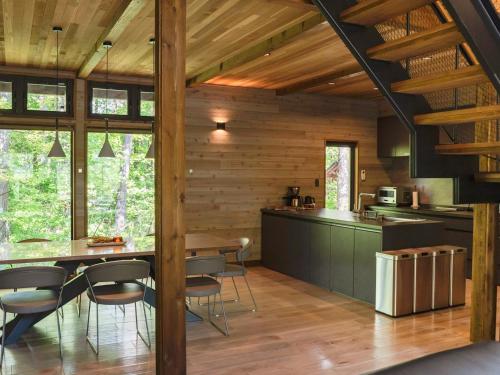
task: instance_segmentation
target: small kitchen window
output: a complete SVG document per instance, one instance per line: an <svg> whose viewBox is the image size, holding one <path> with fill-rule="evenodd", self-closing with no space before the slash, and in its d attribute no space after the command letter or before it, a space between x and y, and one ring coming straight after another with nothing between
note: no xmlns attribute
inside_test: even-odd
<svg viewBox="0 0 500 375"><path fill-rule="evenodd" d="M344 211L351 211L354 207L354 188L355 166L355 153L356 147L355 143L336 142L327 141L325 151L325 208L334 209Z"/></svg>

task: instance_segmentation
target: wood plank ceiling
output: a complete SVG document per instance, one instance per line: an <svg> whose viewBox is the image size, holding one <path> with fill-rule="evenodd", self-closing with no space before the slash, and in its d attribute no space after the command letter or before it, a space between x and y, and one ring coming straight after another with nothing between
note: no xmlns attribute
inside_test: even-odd
<svg viewBox="0 0 500 375"><path fill-rule="evenodd" d="M277 89L282 93L303 91L345 96L375 97L379 95L365 73L359 73L361 69L342 42L327 23L322 20L309 0L188 0L187 62L187 78L197 83L196 77L213 84ZM110 51L110 74L149 78L152 74L152 48L148 43L154 32L154 0L0 0L0 65L48 69L54 68L55 54L55 37L51 30L53 25L62 25L60 64L62 68L85 77L92 71L97 75L106 69L100 42L108 38L115 44Z"/></svg>

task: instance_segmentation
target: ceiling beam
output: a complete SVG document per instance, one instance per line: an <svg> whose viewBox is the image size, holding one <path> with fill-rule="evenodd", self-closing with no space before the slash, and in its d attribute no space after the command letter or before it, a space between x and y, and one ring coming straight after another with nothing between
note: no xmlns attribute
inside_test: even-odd
<svg viewBox="0 0 500 375"><path fill-rule="evenodd" d="M121 0L119 9L116 12L112 21L101 34L79 69L78 76L80 78L87 78L104 57L106 53L106 49L102 45L105 40L116 41L136 16L144 7L149 2L146 0Z"/></svg>
<svg viewBox="0 0 500 375"><path fill-rule="evenodd" d="M302 81L292 85L282 88L281 88L276 91L277 95L286 95L323 85L338 79L354 74L356 74L362 71L362 68L357 63L352 66L316 77L310 80Z"/></svg>
<svg viewBox="0 0 500 375"><path fill-rule="evenodd" d="M317 11L318 10L312 0L262 0L269 3L280 4L284 6L291 7L293 7L308 10L313 10Z"/></svg>
<svg viewBox="0 0 500 375"><path fill-rule="evenodd" d="M204 83L215 77L219 76L233 69L267 54L291 42L303 33L326 21L323 16L319 14L315 15L257 44L248 48L225 60L192 77L186 81L186 87L192 87Z"/></svg>

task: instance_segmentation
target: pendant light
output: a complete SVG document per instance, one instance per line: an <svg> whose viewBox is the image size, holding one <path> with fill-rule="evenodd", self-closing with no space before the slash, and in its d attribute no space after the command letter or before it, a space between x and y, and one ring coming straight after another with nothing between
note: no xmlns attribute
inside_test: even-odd
<svg viewBox="0 0 500 375"><path fill-rule="evenodd" d="M144 158L153 159L155 158L155 150L154 145L155 141L154 136L154 120L152 120L151 125L151 130L152 138L151 143L147 152ZM149 44L152 45L153 53L153 75L155 78L155 40L156 39L152 38L149 40Z"/></svg>
<svg viewBox="0 0 500 375"><path fill-rule="evenodd" d="M109 136L108 132L109 128L109 120L107 116L108 114L108 105L109 77L109 50L112 46L112 43L109 41L104 41L103 46L106 50L106 93L105 116L106 114L105 121L105 139L102 147L99 153L98 157L105 157L114 158L115 154L113 150L109 141Z"/></svg>
<svg viewBox="0 0 500 375"><path fill-rule="evenodd" d="M59 139L59 119L57 116L59 109L59 89L60 85L59 80L59 33L62 32L62 28L58 26L54 26L52 30L56 33L56 108L55 131L55 139L53 144L49 152L48 157L50 158L54 158L58 157L62 158L67 157L63 149Z"/></svg>

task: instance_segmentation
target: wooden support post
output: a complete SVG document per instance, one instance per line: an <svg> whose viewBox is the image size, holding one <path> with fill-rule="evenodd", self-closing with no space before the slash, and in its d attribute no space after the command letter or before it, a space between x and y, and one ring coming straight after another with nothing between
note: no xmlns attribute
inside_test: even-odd
<svg viewBox="0 0 500 375"><path fill-rule="evenodd" d="M155 210L156 254L155 258L156 284L156 374L178 375L186 373L185 303L185 228L184 221L185 175L184 125L185 107L185 63L186 41L186 0L156 0L155 34L156 40L156 64L155 87L156 99L155 144L156 195Z"/></svg>
<svg viewBox="0 0 500 375"><path fill-rule="evenodd" d="M73 239L79 239L87 236L87 206L86 202L87 190L87 139L85 119L86 87L86 81L76 78L74 88L75 97L74 104L74 113L75 119L73 136L72 159L73 166L72 189L72 200L73 224L72 235Z"/></svg>
<svg viewBox="0 0 500 375"><path fill-rule="evenodd" d="M472 342L476 342L488 340L495 340L496 332L496 307L497 303L496 266L495 248L498 205L489 203L487 204L476 204L474 208L473 225L473 247L471 313L470 338ZM487 121L476 124L475 131L476 142L496 142L496 121ZM480 156L480 172L491 172L496 170L496 164L493 159L486 156ZM482 85L478 90L478 97L481 101L489 97L492 101L496 99L494 91L488 95L489 86ZM478 105L484 105L488 103L478 103Z"/></svg>

